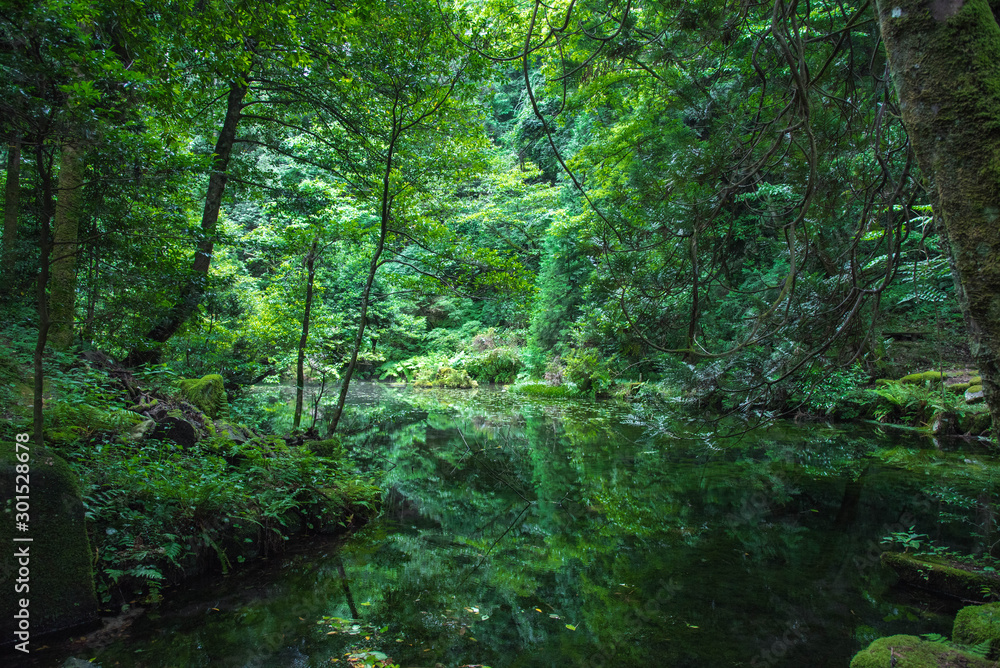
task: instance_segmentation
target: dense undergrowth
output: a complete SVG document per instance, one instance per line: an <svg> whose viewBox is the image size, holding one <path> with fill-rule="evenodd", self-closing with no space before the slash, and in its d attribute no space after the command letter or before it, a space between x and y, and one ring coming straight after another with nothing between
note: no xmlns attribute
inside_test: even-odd
<svg viewBox="0 0 1000 668"><path fill-rule="evenodd" d="M92 553L97 592L103 607L113 611L137 601L157 600L163 587L202 573L228 571L252 559L281 551L287 541L300 534L335 534L360 524L376 513L382 496L375 476L363 475L340 447L317 447L303 434L280 437L259 430L268 423L261 419L253 427L237 422L248 409L238 401L226 406L226 419L213 419L186 399L175 374L162 366L136 375L114 366L107 367L67 353L47 359L45 445L65 459L79 476ZM4 437L30 430L30 338L15 326L4 331L5 355L0 356L4 411ZM179 444L161 426L175 423L191 424L199 439L194 443ZM165 416L158 424L148 414Z"/></svg>
<svg viewBox="0 0 1000 668"><path fill-rule="evenodd" d="M859 363L844 367L819 359L801 373L786 378L749 380L744 367L731 363L688 364L666 355L631 363L617 356L603 357L599 347L591 345L566 346L561 354L555 351L541 352L530 344L530 334L524 330L475 329L477 321L449 331L434 330L434 336L426 338L433 349L417 356L383 363L371 378L410 383L418 387L469 388L475 383L497 383L509 385L509 391L535 397L613 399L635 402L653 411L665 405L711 410L722 413L737 412L812 419L867 420L917 427L942 435L987 435L991 425L988 411L980 396L971 403L965 398L970 382L951 382L951 379L979 381L974 370L964 369L968 357L960 350L947 350L948 359L935 354L942 369L947 363L951 370L946 373L927 368L922 358L935 341L928 341L888 363L866 367Z"/></svg>

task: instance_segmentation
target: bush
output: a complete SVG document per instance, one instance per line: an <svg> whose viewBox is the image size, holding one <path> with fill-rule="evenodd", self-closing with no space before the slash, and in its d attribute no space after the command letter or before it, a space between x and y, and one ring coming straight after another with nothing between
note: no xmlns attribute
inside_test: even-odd
<svg viewBox="0 0 1000 668"><path fill-rule="evenodd" d="M605 394L610 386L610 372L606 363L598 359L597 349L592 348L575 349L565 356L566 367L565 376L570 382L574 383L579 392L593 396Z"/></svg>

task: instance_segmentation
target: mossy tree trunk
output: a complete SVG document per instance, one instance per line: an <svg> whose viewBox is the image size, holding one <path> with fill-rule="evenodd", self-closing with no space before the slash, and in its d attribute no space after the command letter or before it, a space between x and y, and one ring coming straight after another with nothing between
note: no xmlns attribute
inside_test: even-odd
<svg viewBox="0 0 1000 668"><path fill-rule="evenodd" d="M298 348L297 367L296 401L295 406L293 429L298 429L300 425L304 399L304 392L305 376L304 372L305 352L308 339L315 274L315 262L318 251L318 238L315 238L306 256L307 280L304 312L302 330Z"/></svg>
<svg viewBox="0 0 1000 668"><path fill-rule="evenodd" d="M995 440L1000 442L1000 295L1000 30L988 0L877 0L878 17L903 120L922 173L926 179L940 231L947 237L954 263L959 297L968 327L972 352L982 376L985 399L993 418Z"/></svg>
<svg viewBox="0 0 1000 668"><path fill-rule="evenodd" d="M51 320L50 343L56 350L66 350L72 345L74 338L75 309L77 280L76 259L78 248L78 235L84 166L80 149L71 142L62 146L57 189L57 197L54 214L50 284L49 307Z"/></svg>
<svg viewBox="0 0 1000 668"><path fill-rule="evenodd" d="M21 147L20 139L15 139L8 146L4 203L3 254L3 271L10 286L13 276L15 255L14 248L16 242L20 199L20 181Z"/></svg>

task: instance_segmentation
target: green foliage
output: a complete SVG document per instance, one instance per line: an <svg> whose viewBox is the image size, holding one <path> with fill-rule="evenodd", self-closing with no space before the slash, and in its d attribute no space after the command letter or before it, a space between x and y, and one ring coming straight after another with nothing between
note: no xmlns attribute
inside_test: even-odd
<svg viewBox="0 0 1000 668"><path fill-rule="evenodd" d="M868 376L859 364L849 368L817 369L807 375L795 376L790 382L793 386L788 404L801 406L800 410L812 414L838 417L842 419L850 419L864 416L868 410L865 405L870 395L862 388L868 383Z"/></svg>
<svg viewBox="0 0 1000 668"><path fill-rule="evenodd" d="M605 394L611 385L610 372L607 362L599 358L599 352L593 348L578 348L571 351L563 358L566 364L566 378L575 385L577 391L594 397Z"/></svg>
<svg viewBox="0 0 1000 668"><path fill-rule="evenodd" d="M149 441L140 446L107 445L95 448L86 459L77 459L76 466L85 479L85 506L94 541L98 546L98 588L104 602L127 600L133 590L155 594L159 587L185 573L194 573L207 554L214 555L218 567L228 570L233 560L274 550L301 528L318 531L346 523L347 516L372 513L377 507L378 489L369 482L357 479L345 469L341 453L328 448L329 458L305 448L287 449L280 440L265 439L239 444L227 439L209 440L183 451L179 446Z"/></svg>

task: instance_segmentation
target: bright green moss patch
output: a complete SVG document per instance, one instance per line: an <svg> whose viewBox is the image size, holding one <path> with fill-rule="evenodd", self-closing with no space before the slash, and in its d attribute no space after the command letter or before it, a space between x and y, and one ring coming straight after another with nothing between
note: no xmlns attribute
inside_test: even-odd
<svg viewBox="0 0 1000 668"><path fill-rule="evenodd" d="M966 653L946 642L934 642L909 635L896 635L877 639L867 648L856 654L850 664L850 668L887 668L891 666L895 668L992 668L994 662Z"/></svg>
<svg viewBox="0 0 1000 668"><path fill-rule="evenodd" d="M213 419L226 416L228 412L228 404L222 376L217 374L210 374L198 379L182 379L177 381L177 385L185 399Z"/></svg>
<svg viewBox="0 0 1000 668"><path fill-rule="evenodd" d="M953 629L953 640L966 645L977 645L981 643L988 642L990 646L990 658L996 658L1000 652L1000 602L976 606L968 606L962 609L957 613Z"/></svg>
<svg viewBox="0 0 1000 668"><path fill-rule="evenodd" d="M921 385L927 383L935 383L943 381L946 377L946 375L939 371L928 371L920 373L910 374L902 377L899 382L907 384Z"/></svg>
<svg viewBox="0 0 1000 668"><path fill-rule="evenodd" d="M324 457L343 457L345 453L344 447L341 440L337 434L333 437L325 440L319 440L309 441L303 444L303 447L315 454Z"/></svg>
<svg viewBox="0 0 1000 668"><path fill-rule="evenodd" d="M560 398L566 398L574 396L572 390L565 385L550 385L541 382L529 383L518 384L510 388L510 392L523 395L537 397Z"/></svg>
<svg viewBox="0 0 1000 668"><path fill-rule="evenodd" d="M45 420L45 440L51 444L61 444L91 437L97 434L103 433L124 435L129 434L138 426L144 423L146 418L130 411L117 409L105 410L91 405L79 403L54 402L46 407Z"/></svg>

